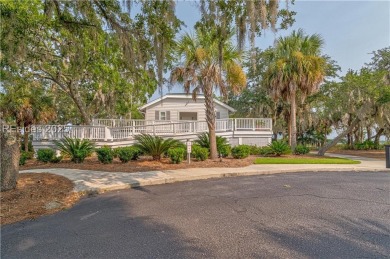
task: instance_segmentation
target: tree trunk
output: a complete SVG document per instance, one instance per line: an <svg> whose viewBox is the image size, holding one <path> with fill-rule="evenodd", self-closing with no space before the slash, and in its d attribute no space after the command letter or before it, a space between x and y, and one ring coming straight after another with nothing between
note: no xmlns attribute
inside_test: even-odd
<svg viewBox="0 0 390 259"><path fill-rule="evenodd" d="M363 133L362 135L363 128L362 123L359 123L357 127L356 128L355 133L355 137L356 139L355 144L358 143L362 143L363 141Z"/></svg>
<svg viewBox="0 0 390 259"><path fill-rule="evenodd" d="M19 170L19 163L20 153L19 142L18 138L9 134L3 133L5 132L0 132L0 185L1 191L5 191L17 188L16 187Z"/></svg>
<svg viewBox="0 0 390 259"><path fill-rule="evenodd" d="M335 145L343 138L348 134L351 133L354 128L359 124L360 120L358 117L354 119L347 129L340 134L332 141L326 145L321 148L318 152L318 155L323 156L326 152L329 149Z"/></svg>
<svg viewBox="0 0 390 259"><path fill-rule="evenodd" d="M368 126L366 127L367 135L367 140L370 140L372 137L372 130L370 126Z"/></svg>
<svg viewBox="0 0 390 259"><path fill-rule="evenodd" d="M69 83L68 87L70 96L76 105L80 113L83 120L86 125L91 125L92 123L90 117L87 112L87 109L77 89L74 89L72 83Z"/></svg>
<svg viewBox="0 0 390 259"><path fill-rule="evenodd" d="M349 132L347 135L348 140L347 147L348 149L352 149L354 145L354 141L352 132ZM352 121L352 114L349 113L348 121L347 123L348 127L351 125Z"/></svg>
<svg viewBox="0 0 390 259"><path fill-rule="evenodd" d="M30 151L28 150L29 142L29 132L25 127L23 136L24 146L24 151L26 152Z"/></svg>
<svg viewBox="0 0 390 259"><path fill-rule="evenodd" d="M213 159L217 159L218 157L215 128L215 119L214 102L213 98L212 87L210 86L205 86L204 89L205 100L206 112L206 119L209 130L210 150L210 158Z"/></svg>
<svg viewBox="0 0 390 259"><path fill-rule="evenodd" d="M380 138L382 135L384 131L384 128L380 128L377 132L374 139L374 143L376 148L379 147Z"/></svg>
<svg viewBox="0 0 390 259"><path fill-rule="evenodd" d="M217 159L218 157L218 153L216 139L216 133L215 128L209 128L210 146L210 159Z"/></svg>
<svg viewBox="0 0 390 259"><path fill-rule="evenodd" d="M291 105L290 118L291 130L290 137L291 135L290 143L292 151L294 151L297 143L296 140L297 135L296 116L296 97L295 93L292 93L291 96Z"/></svg>

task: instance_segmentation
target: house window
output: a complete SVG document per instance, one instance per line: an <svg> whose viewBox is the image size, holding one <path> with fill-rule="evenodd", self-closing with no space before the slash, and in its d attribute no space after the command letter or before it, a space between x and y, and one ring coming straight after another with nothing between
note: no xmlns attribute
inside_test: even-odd
<svg viewBox="0 0 390 259"><path fill-rule="evenodd" d="M168 120L169 122L170 118L170 111L157 111L156 109L155 114L155 120Z"/></svg>
<svg viewBox="0 0 390 259"><path fill-rule="evenodd" d="M160 114L159 119L162 120L166 120L166 112L164 111L160 111Z"/></svg>
<svg viewBox="0 0 390 259"><path fill-rule="evenodd" d="M220 112L218 111L216 111L216 119L221 119Z"/></svg>

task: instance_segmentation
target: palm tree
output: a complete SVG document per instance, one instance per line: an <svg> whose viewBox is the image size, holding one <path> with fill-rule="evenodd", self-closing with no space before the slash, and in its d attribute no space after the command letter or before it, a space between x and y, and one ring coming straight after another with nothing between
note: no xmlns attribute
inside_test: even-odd
<svg viewBox="0 0 390 259"><path fill-rule="evenodd" d="M326 73L327 64L325 56L321 56L321 49L324 43L321 37L317 34L309 36L305 35L302 29L297 30L299 31L294 31L290 36L284 37L280 37L276 43L274 50L270 55L271 63L266 72L265 80L269 87L272 95L275 100L282 98L290 104L289 137L289 143L294 151L296 145L296 138L297 132L296 119L297 101L304 103L306 97L318 91L320 85L323 80Z"/></svg>
<svg viewBox="0 0 390 259"><path fill-rule="evenodd" d="M215 128L215 107L213 99L213 93L218 88L223 97L227 97L229 91L236 93L240 92L246 85L246 76L240 64L241 53L231 44L230 38L222 42L217 38L213 32L202 32L198 30L195 35L186 34L182 36L177 45L177 54L181 59L181 64L172 70L171 75L171 84L178 82L183 83L185 92L188 94L192 91L192 96L195 101L198 94L202 92L205 96L206 116L210 138L210 155L211 159L216 159L218 155L217 152ZM222 55L220 51L222 48Z"/></svg>
<svg viewBox="0 0 390 259"><path fill-rule="evenodd" d="M6 81L4 87L4 94L0 98L0 107L3 112L5 117L11 118L15 121L17 126L27 128L35 123L45 123L55 118L56 116L52 99L50 92L40 85L37 85L35 82L31 83L22 80L20 81L16 81L14 85L9 84L10 82ZM24 146L24 150L28 152L28 142L29 132L25 129L23 138Z"/></svg>

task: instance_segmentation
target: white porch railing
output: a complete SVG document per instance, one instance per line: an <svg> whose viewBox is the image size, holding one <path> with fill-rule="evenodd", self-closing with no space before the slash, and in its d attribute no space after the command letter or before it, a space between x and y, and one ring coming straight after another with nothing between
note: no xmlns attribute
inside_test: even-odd
<svg viewBox="0 0 390 259"><path fill-rule="evenodd" d="M35 125L31 127L31 132L34 141L49 140L49 141L61 139L65 137L85 139L105 141L110 140L119 140L132 139L135 135L143 133L161 136L170 136L190 134L196 134L209 131L206 121L180 121L176 122L168 121L154 121L130 120L120 123L116 120L100 120L96 121L101 125L87 126L53 125ZM226 119L216 120L216 132L247 131L272 131L272 123L271 119L257 118L237 118L235 119Z"/></svg>
<svg viewBox="0 0 390 259"><path fill-rule="evenodd" d="M34 140L57 140L61 139L65 137L85 139L98 140L104 140L106 133L106 128L103 126L85 126L53 125L34 125L29 128Z"/></svg>
<svg viewBox="0 0 390 259"><path fill-rule="evenodd" d="M234 127L235 130L250 130L254 131L267 130L272 130L272 121L271 119L257 118L236 118L238 119L234 119L235 124Z"/></svg>

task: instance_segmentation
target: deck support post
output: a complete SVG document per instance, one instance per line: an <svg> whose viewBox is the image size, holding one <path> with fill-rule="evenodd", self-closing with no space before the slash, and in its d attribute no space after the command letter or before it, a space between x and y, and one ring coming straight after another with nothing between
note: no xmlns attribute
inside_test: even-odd
<svg viewBox="0 0 390 259"><path fill-rule="evenodd" d="M105 130L104 141L112 141L113 139L111 133L111 129L110 131L109 127L105 127Z"/></svg>

